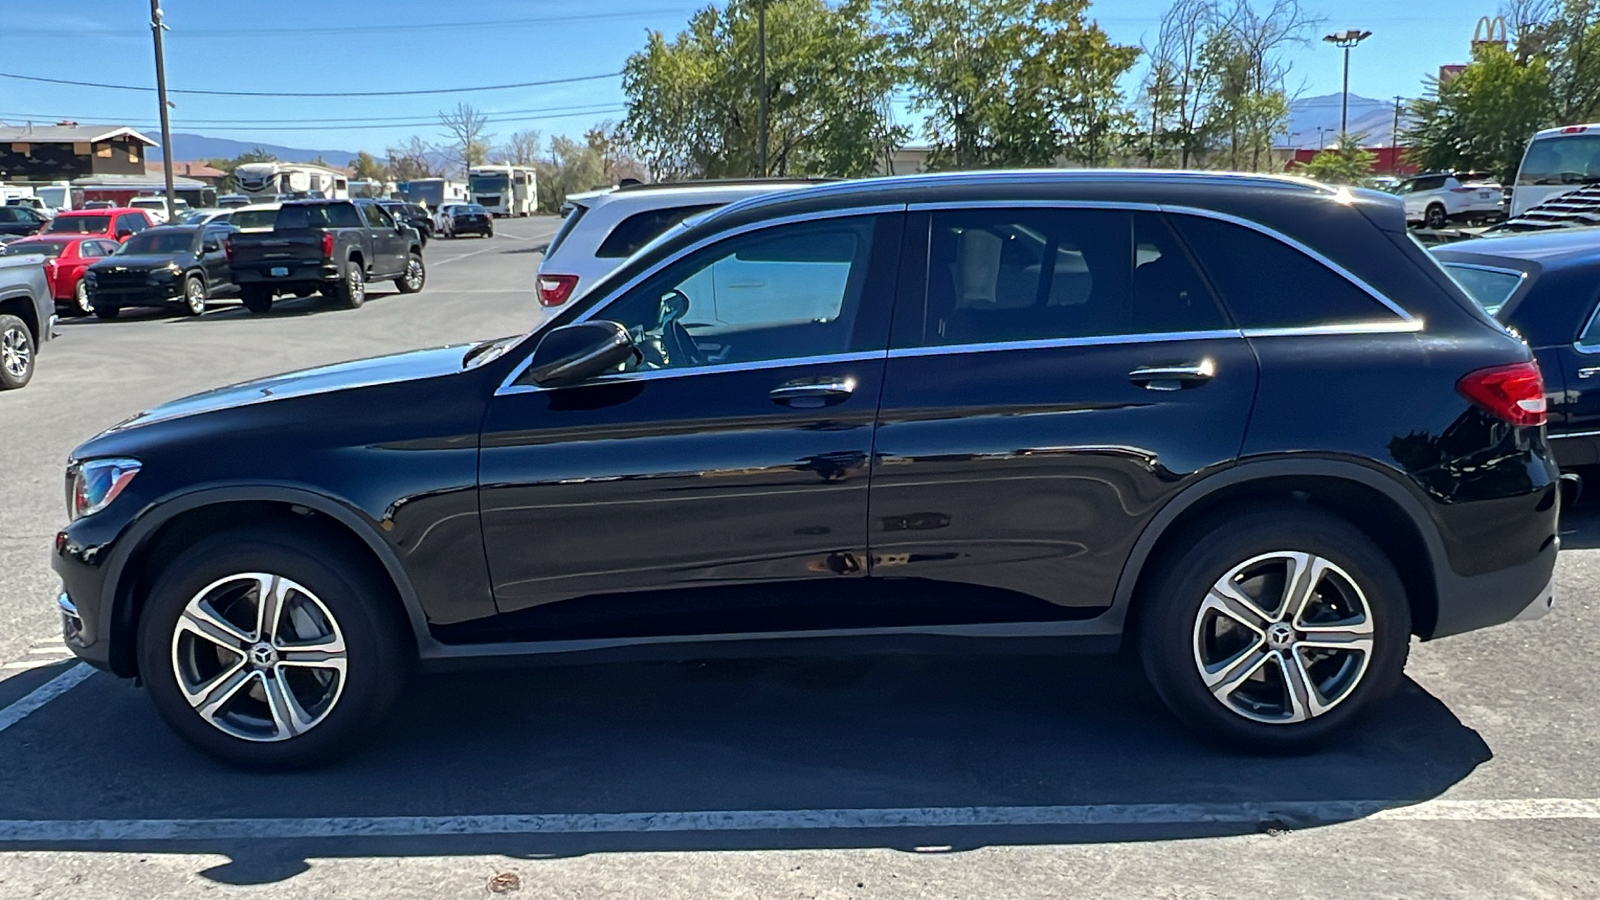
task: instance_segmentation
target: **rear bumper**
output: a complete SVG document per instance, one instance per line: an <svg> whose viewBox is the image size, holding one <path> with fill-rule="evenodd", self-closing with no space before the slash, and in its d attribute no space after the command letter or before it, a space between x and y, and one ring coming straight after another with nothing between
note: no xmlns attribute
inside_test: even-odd
<svg viewBox="0 0 1600 900"><path fill-rule="evenodd" d="M274 265L263 264L260 268L232 268L231 279L234 284L283 284L286 289L296 283L310 282L339 281L341 277L338 265L332 261L312 264L296 263L290 260ZM286 274L278 275L272 274L274 269L281 269Z"/></svg>
<svg viewBox="0 0 1600 900"><path fill-rule="evenodd" d="M1438 587L1439 601L1437 623L1428 638L1438 638L1516 621L1536 619L1551 609L1554 603L1553 573L1559 548L1559 537L1552 536L1542 550L1530 561L1501 570L1467 577L1452 574L1444 575Z"/></svg>

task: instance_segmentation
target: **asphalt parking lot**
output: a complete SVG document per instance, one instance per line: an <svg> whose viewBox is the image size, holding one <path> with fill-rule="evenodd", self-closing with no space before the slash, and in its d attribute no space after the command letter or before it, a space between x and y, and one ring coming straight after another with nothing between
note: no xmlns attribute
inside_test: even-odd
<svg viewBox="0 0 1600 900"><path fill-rule="evenodd" d="M62 463L75 443L147 406L206 388L304 366L526 330L540 314L529 287L553 219L501 221L495 239L430 243L428 288L414 297L374 289L362 310L334 310L311 299L283 302L263 319L226 300L198 320L134 311L117 321L67 321L28 388L0 400L0 898L195 896L446 898L489 896L491 886L541 898L1152 897L1447 897L1566 898L1600 896L1600 681L1585 634L1600 633L1600 511L1580 508L1566 518L1557 611L1544 619L1416 646L1401 695L1353 736L1313 756L1275 760L1228 755L1193 742L1122 658L989 656L678 662L457 673L423 678L366 750L323 772L266 776L234 772L190 749L164 726L139 687L75 668L60 651L47 547L62 518Z"/></svg>

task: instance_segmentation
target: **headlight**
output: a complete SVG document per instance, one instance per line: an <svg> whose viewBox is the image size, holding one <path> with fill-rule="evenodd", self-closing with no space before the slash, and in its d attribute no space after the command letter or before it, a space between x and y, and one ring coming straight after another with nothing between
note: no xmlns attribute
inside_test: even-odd
<svg viewBox="0 0 1600 900"><path fill-rule="evenodd" d="M175 261L169 261L165 268L166 271L172 274L176 274L181 273L182 269Z"/></svg>
<svg viewBox="0 0 1600 900"><path fill-rule="evenodd" d="M71 463L67 471L67 501L70 521L101 511L114 500L140 470L141 462L128 458L104 458Z"/></svg>

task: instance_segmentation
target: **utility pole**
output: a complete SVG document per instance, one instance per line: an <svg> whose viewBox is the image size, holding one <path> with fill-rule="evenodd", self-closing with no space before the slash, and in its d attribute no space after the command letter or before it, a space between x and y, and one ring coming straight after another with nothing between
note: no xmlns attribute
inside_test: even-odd
<svg viewBox="0 0 1600 900"><path fill-rule="evenodd" d="M1347 133L1349 87L1349 70L1350 50L1372 35L1372 31L1364 31L1357 29L1346 29L1348 30L1324 36L1323 40L1333 44L1344 51L1343 84L1341 111L1340 139L1341 145Z"/></svg>
<svg viewBox="0 0 1600 900"><path fill-rule="evenodd" d="M767 177L769 172L768 145L768 96L766 56L766 0L757 0L758 21L759 93L758 138L759 176L763 178Z"/></svg>
<svg viewBox="0 0 1600 900"><path fill-rule="evenodd" d="M165 181L166 208L169 219L175 209L175 194L172 149L166 81L164 68L163 15L159 0L151 0L151 25L154 43L155 61L160 118L162 152Z"/></svg>
<svg viewBox="0 0 1600 900"><path fill-rule="evenodd" d="M1391 138L1391 174L1398 174L1400 138L1398 128L1404 98L1398 95L1394 98L1394 114Z"/></svg>

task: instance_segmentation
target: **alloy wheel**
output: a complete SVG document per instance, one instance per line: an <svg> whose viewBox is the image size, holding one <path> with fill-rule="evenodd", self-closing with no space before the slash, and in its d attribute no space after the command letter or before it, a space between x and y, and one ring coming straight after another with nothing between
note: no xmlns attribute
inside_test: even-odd
<svg viewBox="0 0 1600 900"><path fill-rule="evenodd" d="M360 269L352 265L347 275L347 293L352 304L360 303L364 299L365 291L365 281Z"/></svg>
<svg viewBox="0 0 1600 900"><path fill-rule="evenodd" d="M31 337L25 327L15 325L6 329L0 336L0 365L13 379L24 379L31 370L33 353Z"/></svg>
<svg viewBox="0 0 1600 900"><path fill-rule="evenodd" d="M185 285L185 304L190 315L200 315L204 313L206 305L206 291L202 282L197 279L190 279Z"/></svg>
<svg viewBox="0 0 1600 900"><path fill-rule="evenodd" d="M80 279L74 291L74 299L77 312L81 315L90 315L93 311L93 305L89 298L87 287L86 283Z"/></svg>
<svg viewBox="0 0 1600 900"><path fill-rule="evenodd" d="M1366 597L1349 573L1325 558L1303 552L1281 551L1256 556L1236 566L1216 581L1199 607L1193 631L1194 662L1207 689L1224 706L1247 719L1270 724L1298 723L1325 714L1353 694L1367 669L1374 643L1373 615Z"/></svg>
<svg viewBox="0 0 1600 900"><path fill-rule="evenodd" d="M185 606L172 636L171 659L178 685L185 699L204 722L233 737L256 742L284 741L305 733L327 718L339 701L346 682L347 651L343 633L328 607L308 589L290 579L267 573L242 573L219 579L198 592Z"/></svg>
<svg viewBox="0 0 1600 900"><path fill-rule="evenodd" d="M405 278L408 289L412 291L418 290L422 287L423 273L423 266L420 260L412 258L408 263L405 273Z"/></svg>

